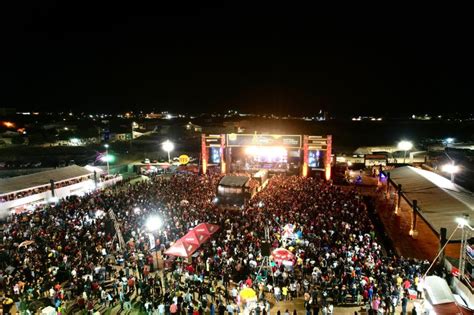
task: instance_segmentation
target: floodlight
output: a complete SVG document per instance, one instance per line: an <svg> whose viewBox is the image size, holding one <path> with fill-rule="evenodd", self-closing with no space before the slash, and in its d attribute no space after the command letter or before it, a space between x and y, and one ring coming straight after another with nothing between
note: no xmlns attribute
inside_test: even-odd
<svg viewBox="0 0 474 315"><path fill-rule="evenodd" d="M148 231L155 231L160 229L163 223L160 217L156 216L152 216L148 218L146 222L146 227Z"/></svg>

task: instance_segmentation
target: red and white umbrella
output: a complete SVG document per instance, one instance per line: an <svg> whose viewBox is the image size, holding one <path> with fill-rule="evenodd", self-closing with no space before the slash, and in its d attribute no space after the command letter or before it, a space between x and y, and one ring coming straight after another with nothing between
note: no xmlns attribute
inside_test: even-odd
<svg viewBox="0 0 474 315"><path fill-rule="evenodd" d="M206 223L200 223L202 224L198 224L193 230L199 235L206 235L210 237L213 234L218 231L220 227L217 225Z"/></svg>
<svg viewBox="0 0 474 315"><path fill-rule="evenodd" d="M293 262L295 258L294 254L290 251L284 248L277 248L272 252L272 256L274 261L279 264L281 264L285 262Z"/></svg>
<svg viewBox="0 0 474 315"><path fill-rule="evenodd" d="M186 258L190 256L198 249L199 245L194 244L186 243L180 240L178 240L167 250L165 252L166 255L176 256L180 257L184 257Z"/></svg>

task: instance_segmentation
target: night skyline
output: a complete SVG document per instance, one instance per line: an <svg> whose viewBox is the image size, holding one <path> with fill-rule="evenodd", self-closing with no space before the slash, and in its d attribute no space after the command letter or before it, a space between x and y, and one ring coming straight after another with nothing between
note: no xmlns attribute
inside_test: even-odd
<svg viewBox="0 0 474 315"><path fill-rule="evenodd" d="M314 8L248 8L240 7L212 8L174 8L157 6L152 8L122 7L101 5L74 7L58 2L51 2L36 8L32 5L5 10L2 28L3 45L2 58L3 70L0 106L29 110L92 110L117 111L149 109L189 112L209 112L219 110L235 109L247 112L303 115L316 113L321 109L340 114L363 113L372 114L451 111L472 112L470 106L474 99L472 89L472 65L468 21L457 15L437 15L412 13L408 16L386 11L378 16L332 13Z"/></svg>

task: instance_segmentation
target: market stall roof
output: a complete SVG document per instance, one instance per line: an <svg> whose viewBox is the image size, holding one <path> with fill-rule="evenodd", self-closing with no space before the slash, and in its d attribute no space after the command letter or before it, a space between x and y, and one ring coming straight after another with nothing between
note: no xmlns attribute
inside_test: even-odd
<svg viewBox="0 0 474 315"><path fill-rule="evenodd" d="M220 186L235 187L243 187L249 181L249 177L245 176L227 175L223 177L219 183Z"/></svg>
<svg viewBox="0 0 474 315"><path fill-rule="evenodd" d="M93 172L77 165L72 165L66 167L25 175L8 178L0 180L0 195L7 194L15 192L34 188L39 186L43 186L49 184L51 179L57 182L63 181L92 174Z"/></svg>
<svg viewBox="0 0 474 315"><path fill-rule="evenodd" d="M401 184L403 194L411 206L412 200L417 200L419 213L430 227L438 234L442 227L447 228L447 235L450 235L457 228L456 218L462 217L466 214L472 218L474 214L474 194L467 190L453 183L448 179L435 173L425 170L409 166L405 166L390 171L390 179L395 185ZM458 229L451 240L460 240L462 229Z"/></svg>

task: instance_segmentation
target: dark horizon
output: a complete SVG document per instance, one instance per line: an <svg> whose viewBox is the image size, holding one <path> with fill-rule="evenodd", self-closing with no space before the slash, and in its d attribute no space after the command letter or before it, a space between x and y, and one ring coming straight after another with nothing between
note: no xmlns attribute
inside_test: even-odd
<svg viewBox="0 0 474 315"><path fill-rule="evenodd" d="M391 10L378 14L347 14L311 8L244 7L202 8L195 7L173 8L162 6L140 8L131 4L127 6L92 4L79 7L56 1L45 4L34 4L5 10L2 22L3 49L0 107L14 107L18 110L120 112L131 110L167 110L171 112L221 112L231 109L252 113L274 113L278 115L312 115L322 110L338 115L365 114L372 115L457 112L472 113L471 106L474 102L472 70L472 48L469 42L468 20L460 16L460 9L454 14L443 12L442 18L436 14L411 12L401 15Z"/></svg>

